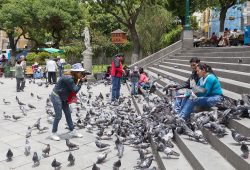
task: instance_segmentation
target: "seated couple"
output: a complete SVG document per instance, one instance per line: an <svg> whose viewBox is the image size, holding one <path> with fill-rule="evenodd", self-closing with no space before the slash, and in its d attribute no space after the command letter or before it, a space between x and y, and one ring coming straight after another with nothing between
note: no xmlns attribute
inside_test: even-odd
<svg viewBox="0 0 250 170"><path fill-rule="evenodd" d="M178 90L177 93L174 106L174 112L179 115L179 116L185 120L187 120L194 109L194 107L198 106L205 107L212 107L223 100L223 98L221 86L219 81L217 77L214 73L211 67L205 64L201 64L199 59L195 57L190 60L191 67L192 69L192 73L190 77L187 82L180 86L173 86L172 89L180 90L186 88L187 90L181 96Z"/></svg>

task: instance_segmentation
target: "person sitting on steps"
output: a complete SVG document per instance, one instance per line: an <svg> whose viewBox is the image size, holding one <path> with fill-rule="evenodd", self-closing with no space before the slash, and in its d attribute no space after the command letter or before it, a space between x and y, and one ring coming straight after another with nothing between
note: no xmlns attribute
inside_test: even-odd
<svg viewBox="0 0 250 170"><path fill-rule="evenodd" d="M209 107L213 107L214 106L223 100L223 95L221 86L219 81L217 77L214 73L211 67L205 64L198 64L197 69L197 73L200 78L197 84L197 86L198 86L205 89L203 93L200 92L196 94L198 96L196 97L188 98L183 107L179 112L179 116L185 120L187 120L192 112L193 112L195 106Z"/></svg>

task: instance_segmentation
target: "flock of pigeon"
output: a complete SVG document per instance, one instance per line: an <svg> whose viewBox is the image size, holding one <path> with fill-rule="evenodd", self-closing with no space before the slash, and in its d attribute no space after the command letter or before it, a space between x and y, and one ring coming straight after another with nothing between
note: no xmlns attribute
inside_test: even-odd
<svg viewBox="0 0 250 170"><path fill-rule="evenodd" d="M93 84L88 83L86 92L82 91L78 93L78 104L70 106L72 110L76 110L72 114L76 114L74 122L75 127L79 129L84 129L89 133L93 134L96 138L95 143L97 151L101 152L97 157L96 163L93 163L92 170L99 170L98 164L105 163L110 152L115 152L110 148L114 147L117 152L118 160L113 163L113 170L119 170L124 151L127 147L131 147L138 152L137 163L133 169L154 170L158 169L152 163L155 158L150 147L154 143L158 152L163 152L167 158L173 157L178 158L181 154L175 151L173 141L175 131L179 134L186 135L198 142L207 143L207 139L203 136L202 131L205 128L216 134L219 138L227 134L225 127L230 119L237 119L241 117L246 117L250 118L250 95L242 95L242 100L235 102L229 99L225 100L219 105L211 110L192 114L190 120L187 122L180 118L172 112L172 96L166 95L163 99L152 93L145 98L142 96L135 96L134 100L136 101L137 105L141 107L142 111L139 115L132 104L132 97L123 95L115 102L110 103L110 92L104 93L94 96L91 90L95 86L102 83L109 85L106 81L99 81ZM31 151L31 147L29 141L33 130L36 129L41 133L46 132L48 127L41 127L41 117L33 125L28 127L26 135L25 149L24 154L29 155ZM250 141L250 137L246 137L238 133L233 129L231 129L233 139L238 143L241 143L242 157L246 159L250 153L246 143ZM69 165L74 167L75 159L73 152L75 149L79 149L80 146L71 142L70 139L66 139L66 145L70 152L68 156ZM46 101L46 110L48 123L52 124L55 115L49 97ZM24 116L27 116L27 112L31 109L37 109L31 104L22 103L16 96L16 100ZM34 151L32 159L35 166L39 166L41 157ZM10 116L3 112L4 119L13 119L16 121L23 117L14 115ZM44 157L48 157L51 149L49 144L42 150ZM50 165L57 170L63 165L55 159ZM10 148L6 155L7 161L11 161L13 157L13 153ZM36 95L37 100L42 100L42 96ZM3 99L3 103L7 105L11 103ZM30 97L36 97L32 92ZM38 86L44 85L39 83Z"/></svg>

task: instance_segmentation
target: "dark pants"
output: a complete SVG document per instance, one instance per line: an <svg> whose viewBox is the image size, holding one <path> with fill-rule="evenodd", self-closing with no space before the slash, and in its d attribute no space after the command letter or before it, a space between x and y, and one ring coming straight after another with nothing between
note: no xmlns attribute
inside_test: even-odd
<svg viewBox="0 0 250 170"><path fill-rule="evenodd" d="M16 89L19 93L19 91L24 89L25 85L25 79L23 78L16 78L17 86L16 85Z"/></svg>
<svg viewBox="0 0 250 170"><path fill-rule="evenodd" d="M60 120L62 116L62 110L63 110L65 115L66 121L69 127L69 129L71 132L74 128L73 121L72 123L71 111L69 107L69 104L65 101L64 103L61 99L61 98L53 93L52 93L51 97L51 101L53 104L54 109L55 113L55 118L53 124L52 133L53 133L57 132L58 128L58 125Z"/></svg>
<svg viewBox="0 0 250 170"><path fill-rule="evenodd" d="M56 72L48 72L48 82L51 83L52 83L53 80L53 83L56 83Z"/></svg>
<svg viewBox="0 0 250 170"><path fill-rule="evenodd" d="M115 77L116 76L112 77L112 99L111 100L113 101L117 99L118 101L120 94L121 80L121 78Z"/></svg>

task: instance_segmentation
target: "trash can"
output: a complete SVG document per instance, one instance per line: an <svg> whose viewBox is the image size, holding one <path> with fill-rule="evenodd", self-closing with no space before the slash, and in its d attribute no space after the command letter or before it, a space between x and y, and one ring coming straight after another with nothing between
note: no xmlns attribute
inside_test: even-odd
<svg viewBox="0 0 250 170"><path fill-rule="evenodd" d="M245 25L244 34L244 45L250 45L250 25L246 26Z"/></svg>

